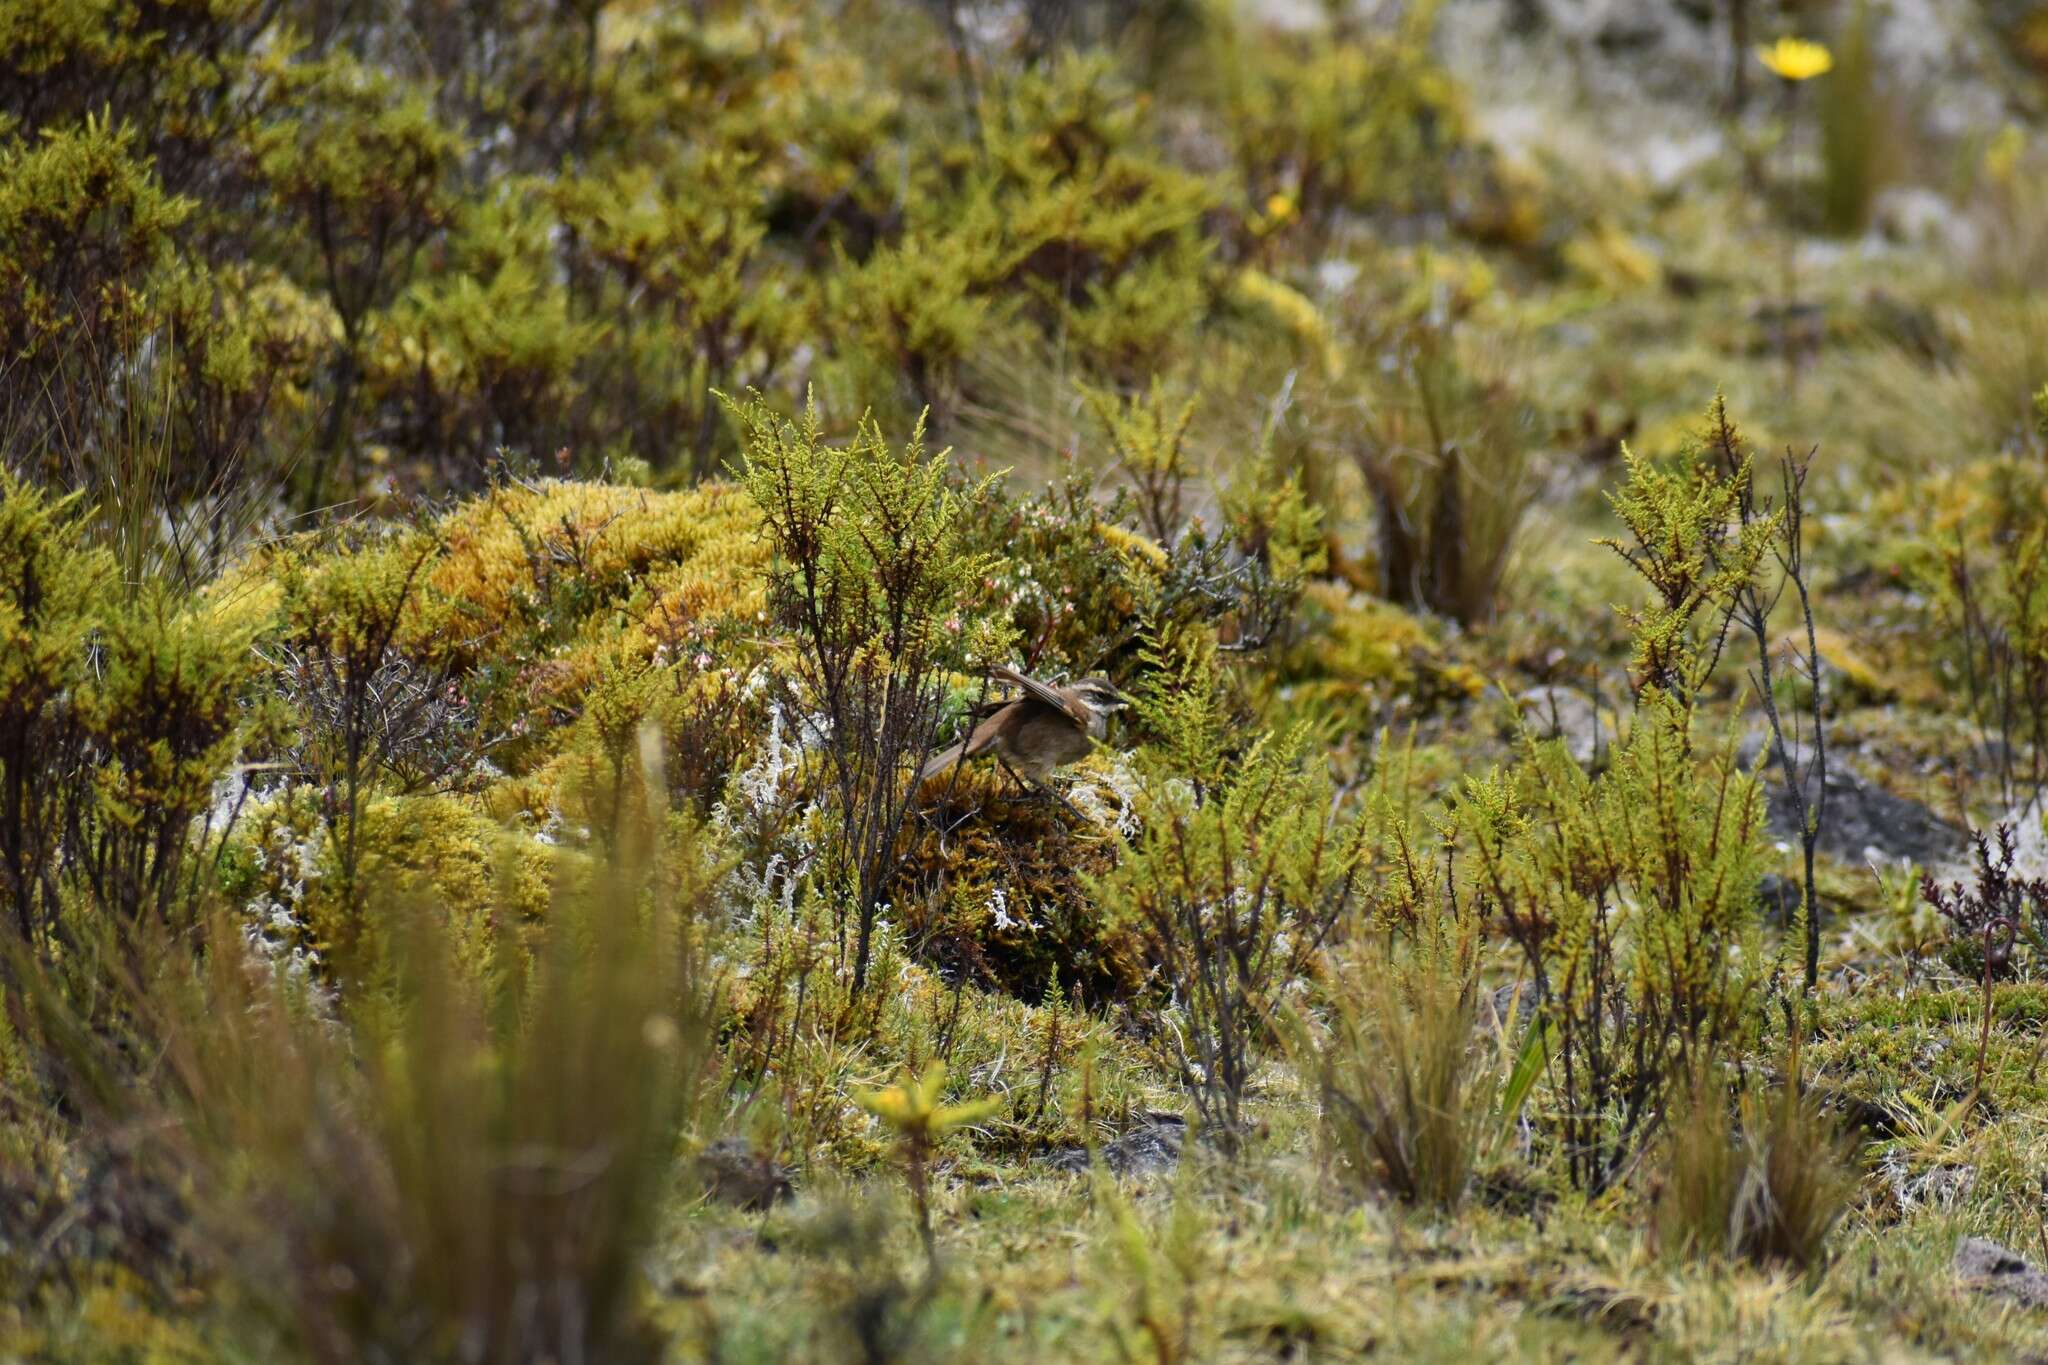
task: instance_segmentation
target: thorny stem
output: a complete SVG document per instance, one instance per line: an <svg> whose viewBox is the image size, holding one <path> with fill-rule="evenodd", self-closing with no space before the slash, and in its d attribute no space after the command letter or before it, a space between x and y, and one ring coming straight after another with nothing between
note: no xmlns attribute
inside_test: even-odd
<svg viewBox="0 0 2048 1365"><path fill-rule="evenodd" d="M1776 590L1768 594L1752 578L1730 600L1723 626L1738 621L1753 638L1758 649L1757 690L1771 735L1771 755L1780 774L1787 802L1798 818L1803 861L1804 955L1804 990L1813 991L1818 980L1819 928L1816 882L1816 852L1826 804L1827 756L1823 715L1824 693L1817 642L1817 628L1803 556L1803 487L1814 451L1800 459L1788 452L1781 460L1782 502L1774 552L1783 577ZM1802 765L1794 763L1783 717L1777 705L1768 620L1772 607L1788 587L1796 593L1805 634L1812 754ZM1774 509L1756 498L1754 484L1740 453L1740 438L1728 420L1724 403L1717 398L1714 410L1714 445L1729 476L1741 476L1736 512L1744 529L1767 520Z"/></svg>

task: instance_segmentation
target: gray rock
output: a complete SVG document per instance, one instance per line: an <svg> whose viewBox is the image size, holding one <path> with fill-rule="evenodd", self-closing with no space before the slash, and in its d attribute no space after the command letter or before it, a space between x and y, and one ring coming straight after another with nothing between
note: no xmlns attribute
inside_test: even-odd
<svg viewBox="0 0 2048 1365"><path fill-rule="evenodd" d="M2040 807L2029 800L2009 810L2004 816L1982 825L1983 832L1990 837L1998 824L2010 824L2014 832L2014 856L2011 872L2014 877L2026 879L2048 878L2048 826L2044 826ZM1937 882L1945 885L1951 883L1974 884L1979 870L1974 848L1966 841L1947 859L1932 866L1929 871Z"/></svg>
<svg viewBox="0 0 2048 1365"><path fill-rule="evenodd" d="M1487 1031L1510 1031L1525 1024L1534 1017L1537 1007L1536 988L1529 982L1514 982L1497 988L1481 996L1478 1005L1478 1023Z"/></svg>
<svg viewBox="0 0 2048 1365"><path fill-rule="evenodd" d="M714 1142L697 1158L697 1172L709 1197L714 1201L749 1210L764 1210L791 1197L793 1188L786 1169L765 1154L757 1153L745 1138L725 1137Z"/></svg>
<svg viewBox="0 0 2048 1365"><path fill-rule="evenodd" d="M1524 692L1515 700L1532 734L1540 740L1562 739L1569 754L1583 767L1591 769L1604 765L1610 743L1614 739L1617 713L1612 706L1599 705L1583 691L1558 685L1542 685Z"/></svg>
<svg viewBox="0 0 2048 1365"><path fill-rule="evenodd" d="M1978 1292L2003 1297L2028 1308L2048 1308L2048 1274L2005 1247L1986 1238L1964 1237L1958 1243L1952 1262L1953 1271L1966 1286Z"/></svg>
<svg viewBox="0 0 2048 1365"><path fill-rule="evenodd" d="M1877 860L1895 863L1908 862L1927 868L1944 866L1967 853L1967 833L1917 801L1892 794L1858 774L1839 757L1831 756L1826 777L1826 801L1818 845L1819 852L1853 864ZM1779 768L1773 763L1766 765L1767 829L1777 838L1796 845L1802 833L1798 803L1785 786ZM1804 792L1810 803L1818 789L1810 776L1804 781Z"/></svg>
<svg viewBox="0 0 2048 1365"><path fill-rule="evenodd" d="M1100 1148L1103 1162L1113 1173L1122 1176L1147 1176L1172 1170L1178 1164L1184 1146L1187 1128L1186 1120L1178 1115L1149 1111L1142 1121ZM1053 1169L1073 1173L1085 1173L1090 1167L1089 1150L1084 1146L1073 1146L1058 1150L1045 1160Z"/></svg>
<svg viewBox="0 0 2048 1365"><path fill-rule="evenodd" d="M2013 875L2029 878L2048 878L2048 822L2044 822L2042 806L2029 800L2007 813L2003 822L2012 825L2014 833L2014 850Z"/></svg>

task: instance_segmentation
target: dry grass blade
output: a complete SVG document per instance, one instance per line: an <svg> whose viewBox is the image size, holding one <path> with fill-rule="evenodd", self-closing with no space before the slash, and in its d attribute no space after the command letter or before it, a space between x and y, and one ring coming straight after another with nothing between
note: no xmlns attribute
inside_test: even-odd
<svg viewBox="0 0 2048 1365"><path fill-rule="evenodd" d="M1806 1270L1820 1263L1828 1235L1842 1215L1856 1186L1843 1139L1816 1099L1789 1078L1770 1090L1743 1093L1732 1117L1723 1084L1713 1078L1696 1084L1669 1131L1662 1187L1654 1209L1659 1243L1671 1254L1729 1258Z"/></svg>
<svg viewBox="0 0 2048 1365"><path fill-rule="evenodd" d="M1324 1130L1353 1180L1417 1205L1452 1211L1462 1202L1495 1111L1498 1053L1478 1035L1476 979L1452 964L1415 957L1389 961L1374 949L1354 947L1332 970L1328 1026L1318 1034L1297 1018L1291 1031L1295 1054L1313 1077L1322 1101Z"/></svg>

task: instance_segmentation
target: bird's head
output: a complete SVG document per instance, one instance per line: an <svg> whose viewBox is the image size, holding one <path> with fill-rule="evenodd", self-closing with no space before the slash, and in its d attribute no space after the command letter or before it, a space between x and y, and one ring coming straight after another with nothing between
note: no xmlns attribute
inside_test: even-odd
<svg viewBox="0 0 2048 1365"><path fill-rule="evenodd" d="M1124 709L1130 704L1129 699L1104 678L1092 677L1079 680L1071 685L1070 691L1093 713L1105 715Z"/></svg>

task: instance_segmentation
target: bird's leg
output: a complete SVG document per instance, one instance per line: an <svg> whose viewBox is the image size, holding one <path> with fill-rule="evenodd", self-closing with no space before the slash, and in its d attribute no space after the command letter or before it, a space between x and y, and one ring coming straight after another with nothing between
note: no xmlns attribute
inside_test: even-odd
<svg viewBox="0 0 2048 1365"><path fill-rule="evenodd" d="M1086 824L1088 819L1067 798L1048 783L1035 783L1035 787L1049 803L1055 802L1062 807L1079 822Z"/></svg>
<svg viewBox="0 0 2048 1365"><path fill-rule="evenodd" d="M1086 823L1086 818L1070 801L1047 782L1026 776L1013 767L1001 753L994 755L1001 769L1026 793L1035 795L1048 804L1056 804L1062 807L1078 821Z"/></svg>
<svg viewBox="0 0 2048 1365"><path fill-rule="evenodd" d="M980 811L980 805L975 805L963 811L948 823L935 818L933 811L924 811L919 813L919 818L936 831L939 839L942 852L949 851L948 841L953 833L975 817Z"/></svg>

